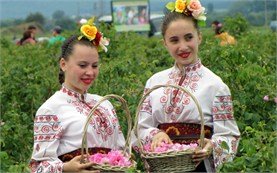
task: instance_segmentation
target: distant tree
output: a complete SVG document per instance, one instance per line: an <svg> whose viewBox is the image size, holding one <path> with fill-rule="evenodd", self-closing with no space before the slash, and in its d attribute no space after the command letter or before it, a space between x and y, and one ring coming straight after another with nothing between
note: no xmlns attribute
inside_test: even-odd
<svg viewBox="0 0 277 173"><path fill-rule="evenodd" d="M76 24L75 20L69 18L69 17L66 17L62 18L55 20L55 25L58 25L62 27L62 29L67 30L74 30L76 28Z"/></svg>
<svg viewBox="0 0 277 173"><path fill-rule="evenodd" d="M31 13L26 17L25 21L28 22L36 22L42 25L44 25L45 21L45 18L41 13L37 12L35 13Z"/></svg>
<svg viewBox="0 0 277 173"><path fill-rule="evenodd" d="M214 11L214 7L212 3L210 3L207 5L207 9L208 13L212 13Z"/></svg>
<svg viewBox="0 0 277 173"><path fill-rule="evenodd" d="M52 18L56 20L59 19L64 18L65 14L65 12L61 10L59 10L55 11L52 15Z"/></svg>
<svg viewBox="0 0 277 173"><path fill-rule="evenodd" d="M18 19L14 19L14 25L18 25L23 23L24 21L24 20L20 18Z"/></svg>
<svg viewBox="0 0 277 173"><path fill-rule="evenodd" d="M235 14L240 13L253 25L260 26L265 24L265 10L267 16L273 13L271 12L274 12L276 13L276 0L254 0L250 1L238 1L233 4L229 9L229 15L232 16ZM275 14L275 17L276 19L276 15Z"/></svg>

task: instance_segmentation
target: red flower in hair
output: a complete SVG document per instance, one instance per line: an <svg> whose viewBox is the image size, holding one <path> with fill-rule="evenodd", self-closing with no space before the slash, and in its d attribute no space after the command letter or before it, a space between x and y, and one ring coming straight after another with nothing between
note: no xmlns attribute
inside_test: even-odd
<svg viewBox="0 0 277 173"><path fill-rule="evenodd" d="M99 46L100 41L102 37L101 33L99 32L96 33L96 38L95 36L94 42L95 46Z"/></svg>

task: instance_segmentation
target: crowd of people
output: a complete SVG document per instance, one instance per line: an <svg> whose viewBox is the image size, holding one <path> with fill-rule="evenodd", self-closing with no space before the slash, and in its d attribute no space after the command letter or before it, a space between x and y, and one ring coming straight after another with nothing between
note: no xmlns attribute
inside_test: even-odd
<svg viewBox="0 0 277 173"><path fill-rule="evenodd" d="M37 111L34 121L34 143L30 166L32 172L100 172L89 170L93 163L81 163L80 148L82 141L82 130L90 111L103 97L99 95L88 93L88 89L93 85L99 73L99 51L106 51L109 42L97 28L91 20L82 25L79 32L65 39L60 34L62 29L56 26L53 30L53 38L48 40L50 45L57 41L63 41L59 58L59 75L60 89L41 105ZM240 133L233 112L232 98L229 88L219 76L214 73L203 64L201 59L206 57L199 57L199 49L203 37L198 22L206 20L204 9L198 0L193 1L185 6L178 5L180 1L176 0L175 6L167 6L169 11L165 16L161 24L162 28L163 45L175 62L171 67L155 74L146 81L144 94L157 85L163 85L170 84L185 88L198 100L203 112L205 128L204 146L193 153L192 158L197 166L193 172L215 172L215 169L224 163L230 161L235 157L240 137ZM133 148L137 147L137 138L141 139L144 144L150 143L152 151L164 143L185 143L192 142L199 143L201 121L197 106L189 95L175 88L159 88L147 96L139 112L138 123L138 133L133 133L132 140ZM87 143L90 154L122 149L126 142L120 127L115 108L109 101L104 101L97 109L90 123L87 138ZM26 40L36 45L35 32L28 31L30 37L21 40L20 45L28 44ZM177 129L180 138L176 138L169 132L168 128ZM228 151L222 144L228 145ZM219 33L217 24L215 31Z"/></svg>
<svg viewBox="0 0 277 173"><path fill-rule="evenodd" d="M52 30L52 34L50 38L46 37L44 37L41 39L37 40L35 37L38 31L38 28L34 25L29 25L27 29L23 33L22 37L17 41L16 40L16 45L20 46L27 45L34 45L40 42L46 41L47 43L48 41L48 45L51 46L57 43L62 43L65 39L65 37L61 35L62 31L62 28L59 26L55 26Z"/></svg>

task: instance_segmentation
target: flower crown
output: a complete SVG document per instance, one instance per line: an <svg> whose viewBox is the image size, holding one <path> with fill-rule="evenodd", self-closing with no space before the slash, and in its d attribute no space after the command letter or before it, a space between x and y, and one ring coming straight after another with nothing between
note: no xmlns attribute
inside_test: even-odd
<svg viewBox="0 0 277 173"><path fill-rule="evenodd" d="M94 17L90 19L87 22L82 25L80 29L81 33L81 36L78 37L78 40L80 40L84 37L85 37L90 41L97 47L98 51L104 50L106 53L108 49L105 47L109 45L109 40L106 38L102 36L104 35L100 32L98 30L94 24Z"/></svg>
<svg viewBox="0 0 277 173"><path fill-rule="evenodd" d="M174 12L182 13L188 16L192 16L197 20L199 25L201 26L205 26L206 17L205 14L205 8L203 7L202 6L199 0L176 0L175 2L171 2L167 3L166 8L170 10L171 12L176 11Z"/></svg>

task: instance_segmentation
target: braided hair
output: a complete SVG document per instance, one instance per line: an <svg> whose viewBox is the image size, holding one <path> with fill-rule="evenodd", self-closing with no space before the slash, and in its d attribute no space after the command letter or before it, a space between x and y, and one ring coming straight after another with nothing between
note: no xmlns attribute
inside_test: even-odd
<svg viewBox="0 0 277 173"><path fill-rule="evenodd" d="M68 38L68 39L64 41L62 46L61 49L61 54L59 58L59 62L62 58L65 59L67 61L70 55L72 55L74 47L74 45L78 44L83 45L85 45L91 47L95 47L95 45L90 41L86 38L84 37L79 40L78 37L80 36L76 35L72 35L72 36ZM59 73L58 78L59 76L59 82L60 84L64 83L65 77L63 70L60 67L59 69Z"/></svg>

